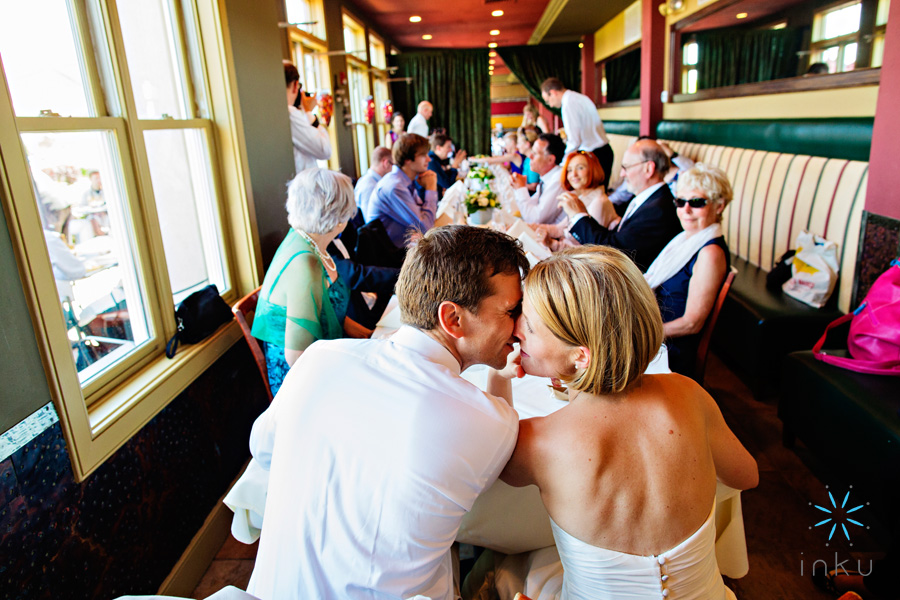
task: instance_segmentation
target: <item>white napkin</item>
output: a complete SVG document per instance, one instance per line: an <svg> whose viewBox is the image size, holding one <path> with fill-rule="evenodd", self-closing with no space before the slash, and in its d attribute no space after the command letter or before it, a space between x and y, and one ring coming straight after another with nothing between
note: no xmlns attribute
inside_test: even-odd
<svg viewBox="0 0 900 600"><path fill-rule="evenodd" d="M392 296L390 301L376 327L381 328L399 329L402 325L402 322L400 316L401 312L398 305L398 300L396 296Z"/></svg>
<svg viewBox="0 0 900 600"><path fill-rule="evenodd" d="M435 218L435 225L438 226L458 222L460 215L461 208L466 191L465 184L463 181L458 181L447 189L439 205Z"/></svg>
<svg viewBox="0 0 900 600"><path fill-rule="evenodd" d="M262 525L267 493L269 474L256 459L251 459L245 471L227 494L223 501L234 513L232 525L232 535L239 541L246 544L252 544L259 538Z"/></svg>
<svg viewBox="0 0 900 600"><path fill-rule="evenodd" d="M527 234L527 233L523 232L516 238L521 242L526 253L526 257L532 267L542 260L552 255L551 251L533 239Z"/></svg>
<svg viewBox="0 0 900 600"><path fill-rule="evenodd" d="M536 242L538 242L538 237L535 231L521 219L517 218L507 231L507 234L518 239L523 233L527 235Z"/></svg>

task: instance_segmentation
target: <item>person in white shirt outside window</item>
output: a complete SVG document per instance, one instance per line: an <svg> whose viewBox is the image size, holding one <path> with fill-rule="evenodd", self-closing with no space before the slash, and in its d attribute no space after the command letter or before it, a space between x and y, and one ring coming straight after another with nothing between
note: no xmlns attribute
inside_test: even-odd
<svg viewBox="0 0 900 600"><path fill-rule="evenodd" d="M566 88L558 78L548 78L541 85L542 98L552 108L561 108L563 124L566 135L566 153L582 150L595 153L606 175L606 184L608 184L614 159L614 154L594 103L589 97Z"/></svg>
<svg viewBox="0 0 900 600"><path fill-rule="evenodd" d="M357 181L354 192L355 200L364 220L368 223L368 202L378 183L384 175L390 172L393 165L391 150L383 146L379 146L374 149L372 156L372 165L362 177Z"/></svg>
<svg viewBox="0 0 900 600"><path fill-rule="evenodd" d="M522 219L529 224L558 224L565 219L565 213L559 205L559 197L562 193L562 169L560 165L565 155L565 147L560 137L554 134L541 134L533 144L530 165L531 170L541 176L534 194L528 195L526 176L519 174L511 174L511 184L515 190L515 200L519 207Z"/></svg>
<svg viewBox="0 0 900 600"><path fill-rule="evenodd" d="M433 113L433 107L431 103L427 101L423 101L418 104L417 113L410 121L407 127L407 133L415 133L424 137L429 137L429 128L427 122L431 117Z"/></svg>
<svg viewBox="0 0 900 600"><path fill-rule="evenodd" d="M259 550L247 592L262 600L354 599L423 597L445 600L459 597L450 550L463 518L483 491L492 485L514 451L519 421L511 403L510 377L523 375L513 350L513 332L522 299L521 280L529 265L519 242L491 229L456 225L430 230L408 253L396 289L403 326L388 339L319 341L308 348L290 371L269 409L256 420L249 439L252 456L270 473ZM460 377L461 371L478 364L489 365L487 393Z"/></svg>
<svg viewBox="0 0 900 600"><path fill-rule="evenodd" d="M301 85L299 79L299 73L296 67L288 61L284 61L287 100L291 131L295 169L295 174L299 174L304 170L317 166L317 160L326 160L331 157L332 149L328 133L325 127L312 112L316 105L315 96L301 95ZM300 108L294 106L300 96Z"/></svg>

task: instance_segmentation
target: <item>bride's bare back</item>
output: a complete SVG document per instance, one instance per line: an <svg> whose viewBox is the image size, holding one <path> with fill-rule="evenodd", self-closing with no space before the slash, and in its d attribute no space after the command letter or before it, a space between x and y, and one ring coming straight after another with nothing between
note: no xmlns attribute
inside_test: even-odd
<svg viewBox="0 0 900 600"><path fill-rule="evenodd" d="M513 485L537 484L550 516L565 531L588 544L630 554L647 555L659 554L677 545L700 527L714 505L717 471L724 484L743 490L756 484L756 463L730 431L713 399L694 381L678 375L642 376L624 392L608 398L574 393L570 405L546 417L521 421L517 448L501 478Z"/></svg>

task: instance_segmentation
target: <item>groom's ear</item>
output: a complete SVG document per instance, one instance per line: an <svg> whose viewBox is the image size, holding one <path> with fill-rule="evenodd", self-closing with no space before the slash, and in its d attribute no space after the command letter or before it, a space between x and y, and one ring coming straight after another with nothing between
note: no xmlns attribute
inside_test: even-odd
<svg viewBox="0 0 900 600"><path fill-rule="evenodd" d="M464 336L462 319L463 321L462 308L454 302L448 301L442 301L438 308L438 324L441 329L454 339L458 339Z"/></svg>

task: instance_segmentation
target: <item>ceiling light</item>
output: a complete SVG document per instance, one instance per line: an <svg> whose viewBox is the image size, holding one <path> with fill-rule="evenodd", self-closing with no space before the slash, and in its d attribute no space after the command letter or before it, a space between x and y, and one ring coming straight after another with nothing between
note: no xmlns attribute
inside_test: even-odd
<svg viewBox="0 0 900 600"><path fill-rule="evenodd" d="M425 34L421 36L423 40L431 40L433 36L430 34Z"/></svg>
<svg viewBox="0 0 900 600"><path fill-rule="evenodd" d="M497 36L500 34L500 30L493 29L488 33L493 36Z"/></svg>
<svg viewBox="0 0 900 600"><path fill-rule="evenodd" d="M581 50L584 46L584 44L580 42L578 46Z"/></svg>
<svg viewBox="0 0 900 600"><path fill-rule="evenodd" d="M490 48L495 48L499 45L495 42L492 42L488 44L489 49Z"/></svg>
<svg viewBox="0 0 900 600"><path fill-rule="evenodd" d="M504 12L503 10L493 10L491 14L492 16L497 17L503 16Z"/></svg>
<svg viewBox="0 0 900 600"><path fill-rule="evenodd" d="M497 62L496 61L492 59L490 60L489 61L489 65L493 65Z"/></svg>
<svg viewBox="0 0 900 600"><path fill-rule="evenodd" d="M740 13L739 12L736 16L737 19L743 19L748 17L748 13L744 12Z"/></svg>
<svg viewBox="0 0 900 600"><path fill-rule="evenodd" d="M497 56L497 52L495 51L490 51L488 56L492 58Z"/></svg>
<svg viewBox="0 0 900 600"><path fill-rule="evenodd" d="M415 16L415 15L409 17L409 21L415 23L419 22L422 20L421 16Z"/></svg>

